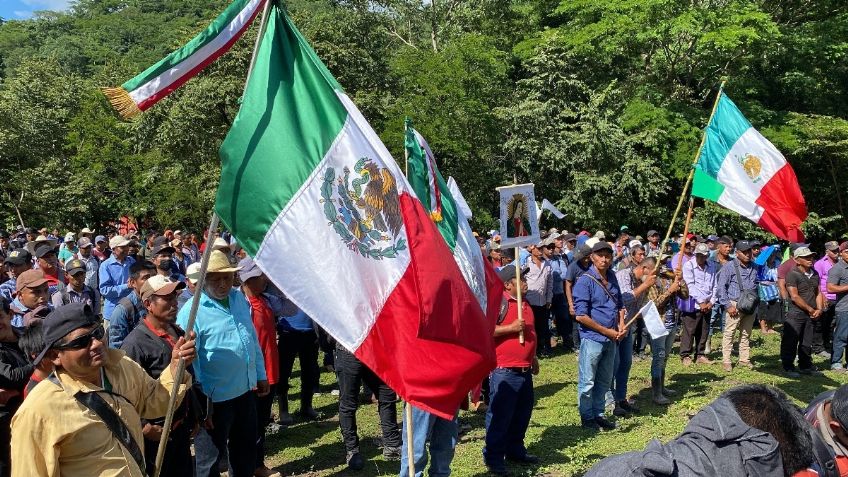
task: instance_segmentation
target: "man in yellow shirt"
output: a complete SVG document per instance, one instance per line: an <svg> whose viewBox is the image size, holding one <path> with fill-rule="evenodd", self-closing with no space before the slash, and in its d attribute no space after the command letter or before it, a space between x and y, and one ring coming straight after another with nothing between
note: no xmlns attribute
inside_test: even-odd
<svg viewBox="0 0 848 477"><path fill-rule="evenodd" d="M104 421L83 402L102 399L117 416L135 444L129 446L138 449L142 446L141 418L151 419L163 416L166 412L177 363L181 357L190 365L196 355L194 336L179 339L174 349L170 366L165 369L158 380L153 379L137 364L119 350L105 348L103 326L90 307L82 303L73 303L55 310L43 321L45 348L35 362L38 362L46 355L54 362L55 370L51 378L38 384L28 396L12 420L12 477L90 476L107 477L119 476L144 477L143 449L140 463L123 441L113 433ZM191 383L191 376L186 372L178 394L178 403Z"/></svg>

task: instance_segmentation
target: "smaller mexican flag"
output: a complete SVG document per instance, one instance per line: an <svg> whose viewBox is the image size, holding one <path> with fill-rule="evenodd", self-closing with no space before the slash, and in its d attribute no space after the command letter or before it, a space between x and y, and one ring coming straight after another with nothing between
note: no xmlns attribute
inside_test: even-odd
<svg viewBox="0 0 848 477"><path fill-rule="evenodd" d="M736 106L724 93L720 93L715 112L705 131L705 141L695 169L692 195L713 201L747 218L778 237L793 242L804 242L804 236L800 226L807 216L806 205L793 169L780 152L752 126Z"/></svg>
<svg viewBox="0 0 848 477"><path fill-rule="evenodd" d="M438 169L435 157L429 145L422 135L412 127L412 123L408 118L405 123L406 129L405 143L408 165L408 174L407 179L430 217L436 224L441 234L451 251L462 275L493 327L500 312L503 290L503 283L497 276L491 264L483 255L471 228L466 215L458 204L453 192ZM460 199L462 194L456 184L454 188Z"/></svg>
<svg viewBox="0 0 848 477"><path fill-rule="evenodd" d="M265 5L266 0L235 0L209 25L185 45L170 54L138 75L115 88L104 88L103 92L120 115L127 119L133 117L150 108L157 102L180 87L223 54L239 39Z"/></svg>

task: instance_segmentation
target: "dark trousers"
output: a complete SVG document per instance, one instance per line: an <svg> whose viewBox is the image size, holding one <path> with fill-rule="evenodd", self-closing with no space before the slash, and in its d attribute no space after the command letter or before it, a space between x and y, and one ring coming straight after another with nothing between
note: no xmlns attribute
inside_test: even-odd
<svg viewBox="0 0 848 477"><path fill-rule="evenodd" d="M228 454L230 466L229 475L233 477L252 477L256 467L256 463L257 421L256 395L252 390L234 399L214 403L212 420L214 428L209 431L213 443L218 451L219 458ZM220 473L217 466L213 466L208 477L219 477Z"/></svg>
<svg viewBox="0 0 848 477"><path fill-rule="evenodd" d="M335 368L340 388L339 403L339 423L346 451L357 451L359 446L359 440L357 432L356 413L359 403L358 398L361 385L364 381L375 392L378 400L378 410L382 432L384 447L400 447L402 443L400 432L397 420L397 410L396 406L397 396L394 391L390 388L366 366L348 351L337 347L335 351Z"/></svg>
<svg viewBox="0 0 848 477"><path fill-rule="evenodd" d="M11 437L11 432L10 428L12 415L11 411L5 411L4 415L0 416L0 447L0 473L0 477L9 477L11 473L11 459L10 455L11 451L10 447Z"/></svg>
<svg viewBox="0 0 848 477"><path fill-rule="evenodd" d="M835 302L829 302L827 310L817 320L813 321L812 352L817 354L823 351L828 352L832 351L832 327L835 315Z"/></svg>
<svg viewBox="0 0 848 477"><path fill-rule="evenodd" d="M523 457L528 453L524 444L524 439L530 420L534 403L534 395L532 375L529 371L523 373L496 367L490 375L490 401L485 420L486 433L483 454L485 463L489 466L496 467L502 467L506 456L517 458Z"/></svg>
<svg viewBox="0 0 848 477"><path fill-rule="evenodd" d="M551 313L558 334L562 341L562 345L565 350L573 350L571 335L573 327L572 323L568 315L568 307L565 295L554 293L552 300Z"/></svg>
<svg viewBox="0 0 848 477"><path fill-rule="evenodd" d="M280 413L289 413L288 399L289 383L292 372L295 358L299 358L300 366L300 379L301 383L300 396L300 409L303 410L312 408L312 398L319 381L318 352L318 341L317 334L313 331L284 331L279 333L278 342L278 348L280 360L280 380L277 386L277 393L279 397Z"/></svg>
<svg viewBox="0 0 848 477"><path fill-rule="evenodd" d="M650 344L652 339L644 323L644 321L641 317L636 320L636 326L634 332L633 344L635 352L640 355L644 355L647 345Z"/></svg>
<svg viewBox="0 0 848 477"><path fill-rule="evenodd" d="M536 349L537 355L546 354L551 353L550 331L549 322L550 310L545 306L536 306L530 305L533 312L535 333L537 338L537 345Z"/></svg>
<svg viewBox="0 0 848 477"><path fill-rule="evenodd" d="M798 360L798 367L803 370L812 368L812 359L811 355L813 332L813 322L809 317L790 313L786 318L783 328L780 351L782 364L785 370L795 370L794 360L797 354Z"/></svg>
<svg viewBox="0 0 848 477"><path fill-rule="evenodd" d="M185 425L181 425L169 433L169 439L165 450L160 477L190 477L195 475L194 465L191 452L191 433L192 429ZM153 476L156 457L158 450L159 442L144 439L144 451L147 474Z"/></svg>
<svg viewBox="0 0 848 477"><path fill-rule="evenodd" d="M256 458L255 468L264 467L265 447L265 429L271 422L272 403L276 394L277 385L270 385L270 392L266 396L260 397L256 396L257 423Z"/></svg>
<svg viewBox="0 0 848 477"><path fill-rule="evenodd" d="M682 313L681 318L681 324L682 328L680 346L680 352L681 358L692 357L693 339L695 348L694 355L695 359L705 354L705 348L708 337L708 329L711 311L704 313L699 310L691 313Z"/></svg>

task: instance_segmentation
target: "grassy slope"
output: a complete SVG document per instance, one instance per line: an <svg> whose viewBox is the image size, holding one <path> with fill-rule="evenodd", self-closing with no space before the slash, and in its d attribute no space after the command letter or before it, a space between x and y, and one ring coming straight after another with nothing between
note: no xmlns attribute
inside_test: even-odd
<svg viewBox="0 0 848 477"><path fill-rule="evenodd" d="M792 380L782 376L779 361L779 335L764 336L758 331L754 331L752 359L758 367L754 370L736 369L731 373L722 372L720 365L682 367L677 356L670 360L668 369L669 387L682 392L669 407L650 406L649 360L634 363L629 386L643 411L640 416L619 421L619 430L594 435L580 428L576 404L577 358L572 353L543 360L541 373L535 381L536 403L526 441L529 451L542 459L542 466L515 468L517 475L571 476L581 474L600 458L611 454L643 448L650 439L668 440L680 432L691 415L728 388L742 383L761 383L778 386L801 406L820 392L848 382L848 375L827 372L825 376ZM400 463L384 461L375 441L379 432L376 405L361 405L357 415L362 451L367 460L366 469L357 473L347 472L344 463L344 451L338 426L336 398L326 392L316 398L315 407L325 415L325 420L317 423L299 423L269 438L268 462L288 475L335 476L358 475L362 476L397 475ZM454 477L486 475L481 456L484 436L483 415L463 412L461 419L473 427L460 441L452 467ZM322 391L328 390L334 381L333 374L325 373L321 375ZM292 409L297 409L297 389L291 389ZM818 367L827 367L823 359L814 358ZM714 350L720 340L713 336ZM298 386L296 378L291 384Z"/></svg>

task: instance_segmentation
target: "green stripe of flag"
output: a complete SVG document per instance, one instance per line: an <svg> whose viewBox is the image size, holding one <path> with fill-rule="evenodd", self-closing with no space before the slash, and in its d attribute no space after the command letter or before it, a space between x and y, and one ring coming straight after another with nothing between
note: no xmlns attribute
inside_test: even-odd
<svg viewBox="0 0 848 477"><path fill-rule="evenodd" d="M256 62L243 97L243 102L234 123L220 149L222 172L215 208L222 221L234 235L240 238L241 244L249 255L255 256L267 231L325 156L342 129L348 115L336 94L338 84L287 16L275 7L268 16L267 31L256 55ZM278 126L272 131L268 130L271 125Z"/></svg>
<svg viewBox="0 0 848 477"><path fill-rule="evenodd" d="M410 122L408 120L405 139L405 144L408 154L408 180L413 190L428 212L432 210L430 187L430 171L427 165L427 157L426 153L419 143ZM439 231L452 251L456 248L458 228L458 217L456 204L444 179L437 166L432 164L436 177L436 181L441 197L441 220L434 219Z"/></svg>
<svg viewBox="0 0 848 477"><path fill-rule="evenodd" d="M716 178L724 160L735 143L752 126L732 101L722 92L717 105L715 113L705 131L706 138L696 168L710 176Z"/></svg>

